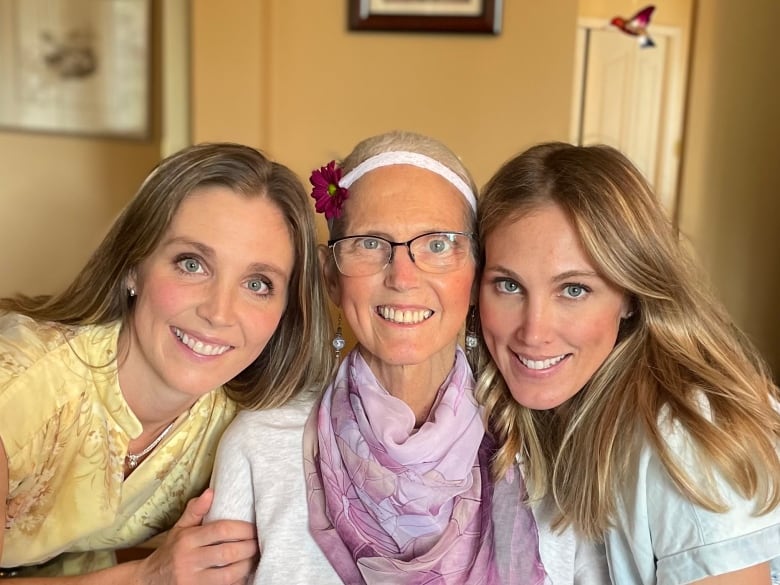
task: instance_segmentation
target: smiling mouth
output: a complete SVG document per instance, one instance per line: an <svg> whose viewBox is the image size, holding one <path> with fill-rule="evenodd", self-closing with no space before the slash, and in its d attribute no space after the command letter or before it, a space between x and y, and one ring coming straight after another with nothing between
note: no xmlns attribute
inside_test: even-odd
<svg viewBox="0 0 780 585"><path fill-rule="evenodd" d="M220 345L210 344L194 338L185 333L177 328L173 327L173 331L178 340L195 353L204 356L215 356L222 355L233 347L229 345Z"/></svg>
<svg viewBox="0 0 780 585"><path fill-rule="evenodd" d="M565 354L542 360L533 360L522 356L518 354L515 354L521 363L527 368L531 370L539 371L548 369L556 365L565 359L569 354Z"/></svg>
<svg viewBox="0 0 780 585"><path fill-rule="evenodd" d="M429 309L423 310L405 310L397 309L387 306L378 306L376 310L377 314L385 320L395 323L402 324L415 324L420 323L430 318L435 312Z"/></svg>

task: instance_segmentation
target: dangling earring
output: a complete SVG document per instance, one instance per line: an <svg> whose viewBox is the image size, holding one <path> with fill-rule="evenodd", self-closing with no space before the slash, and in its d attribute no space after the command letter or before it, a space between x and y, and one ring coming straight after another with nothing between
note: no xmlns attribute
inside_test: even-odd
<svg viewBox="0 0 780 585"><path fill-rule="evenodd" d="M345 340L342 334L341 321L341 315L339 314L337 327L336 332L333 338L332 343L335 353L337 363L340 359L341 352L344 348L346 344Z"/></svg>
<svg viewBox="0 0 780 585"><path fill-rule="evenodd" d="M129 286L127 290L129 297L132 297L131 298L136 296L136 290L135 288L131 286L130 288Z"/></svg>
<svg viewBox="0 0 780 585"><path fill-rule="evenodd" d="M476 305L471 305L468 313L465 340L466 351L470 352L477 348L478 344L478 337L475 330L476 314Z"/></svg>

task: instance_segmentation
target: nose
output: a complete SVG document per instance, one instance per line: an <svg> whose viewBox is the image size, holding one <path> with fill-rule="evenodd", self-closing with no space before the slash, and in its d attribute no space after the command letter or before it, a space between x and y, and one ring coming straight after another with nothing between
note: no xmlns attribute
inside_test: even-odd
<svg viewBox="0 0 780 585"><path fill-rule="evenodd" d="M419 280L420 270L413 261L408 246L394 246L390 262L385 269L385 281L388 287L400 290L413 288L418 284Z"/></svg>
<svg viewBox="0 0 780 585"><path fill-rule="evenodd" d="M235 308L237 292L234 287L215 279L209 286L203 288L203 296L200 300L197 307L196 312L198 316L205 320L213 327L223 327L232 324L235 318Z"/></svg>
<svg viewBox="0 0 780 585"><path fill-rule="evenodd" d="M553 327L554 312L550 302L539 299L529 299L528 298L520 310L520 322L517 332L517 338L529 347L541 346L550 341Z"/></svg>

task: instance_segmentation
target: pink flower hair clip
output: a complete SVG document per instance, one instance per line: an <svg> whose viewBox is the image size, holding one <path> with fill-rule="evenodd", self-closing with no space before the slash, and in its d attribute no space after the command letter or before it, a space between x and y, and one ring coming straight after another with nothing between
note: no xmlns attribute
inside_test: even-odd
<svg viewBox="0 0 780 585"><path fill-rule="evenodd" d="M326 166L316 169L312 172L309 180L313 187L311 195L316 201L315 208L317 212L324 213L326 219L338 218L340 216L342 207L344 202L348 197L348 189L339 185L342 175L342 169L336 166L336 161L330 161Z"/></svg>

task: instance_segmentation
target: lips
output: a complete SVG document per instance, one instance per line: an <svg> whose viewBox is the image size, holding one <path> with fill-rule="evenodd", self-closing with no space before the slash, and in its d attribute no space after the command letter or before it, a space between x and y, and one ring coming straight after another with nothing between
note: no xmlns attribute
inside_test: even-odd
<svg viewBox="0 0 780 585"><path fill-rule="evenodd" d="M433 315L434 311L427 309L418 310L404 309L398 309L388 306L378 306L376 310L377 314L385 320L395 323L402 324L415 324L420 323L428 319Z"/></svg>
<svg viewBox="0 0 780 585"><path fill-rule="evenodd" d="M233 347L229 345L223 345L213 344L203 341L191 336L177 328L173 327L173 331L180 342L187 346L190 350L199 355L206 356L216 356L224 354Z"/></svg>

